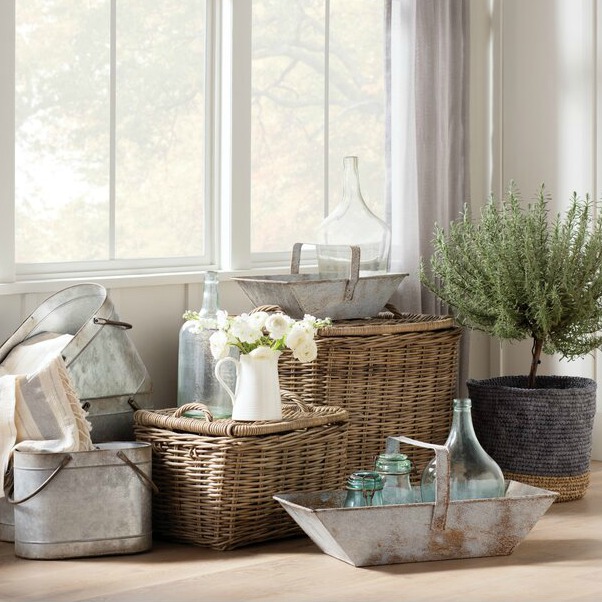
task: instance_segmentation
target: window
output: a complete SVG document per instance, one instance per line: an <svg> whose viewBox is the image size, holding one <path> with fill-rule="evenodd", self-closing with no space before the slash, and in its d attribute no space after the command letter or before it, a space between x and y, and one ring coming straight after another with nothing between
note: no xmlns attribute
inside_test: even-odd
<svg viewBox="0 0 602 602"><path fill-rule="evenodd" d="M15 124L14 259L16 276L118 269L133 273L146 270L228 267L229 246L237 246L238 264L287 261L294 241L311 241L318 224L340 197L343 156L359 155L363 193L376 214L384 214L384 3L369 0L90 0L20 0L15 3ZM2 3L0 19L11 15L7 3ZM228 28L228 14L235 25ZM3 194L2 203L13 201Z"/></svg>
<svg viewBox="0 0 602 602"><path fill-rule="evenodd" d="M253 252L272 252L290 249L295 241L313 241L315 230L331 206L337 203L342 191L342 160L345 155L357 155L360 159L361 185L367 201L378 214L384 215L385 136L384 47L384 3L364 0L307 0L292 2L277 0L253 0L252 116L251 247Z"/></svg>

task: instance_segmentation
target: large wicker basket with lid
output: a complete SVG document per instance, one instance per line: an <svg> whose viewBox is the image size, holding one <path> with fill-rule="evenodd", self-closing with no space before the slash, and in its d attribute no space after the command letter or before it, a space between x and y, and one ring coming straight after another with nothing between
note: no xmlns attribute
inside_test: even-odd
<svg viewBox="0 0 602 602"><path fill-rule="evenodd" d="M346 471L373 468L375 456L384 450L387 437L403 433L415 439L444 444L450 428L452 402L457 393L459 358L459 343L462 331L451 317L416 314L385 313L375 318L336 321L330 326L320 330L317 337L318 355L314 362L304 364L296 361L288 351L284 351L279 361L280 387L296 393L309 403L331 405L346 409L349 414L347 461ZM417 475L431 457L431 451L417 448L410 453Z"/></svg>
<svg viewBox="0 0 602 602"><path fill-rule="evenodd" d="M238 422L230 419L213 419L208 412L204 418L191 418L183 415L190 409L207 409L200 404L188 404L180 407L154 411L140 410L134 413L134 428L137 440L152 444L153 479L159 491L153 498L153 532L158 537L227 551L248 544L300 534L301 530L273 498L275 493L292 490L313 491L342 488L345 478L345 459L348 416L344 409L304 403L296 396L283 391L283 421Z"/></svg>

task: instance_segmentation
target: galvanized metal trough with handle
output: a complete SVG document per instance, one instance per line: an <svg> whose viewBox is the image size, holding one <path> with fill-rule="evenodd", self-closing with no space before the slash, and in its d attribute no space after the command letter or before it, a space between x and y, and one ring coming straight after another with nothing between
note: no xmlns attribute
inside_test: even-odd
<svg viewBox="0 0 602 602"><path fill-rule="evenodd" d="M240 286L249 299L257 306L276 305L293 318L301 318L307 313L319 318L330 318L334 320L374 317L381 312L402 281L409 274L401 273L388 273L360 277L360 246L350 246L351 258L349 278L322 278L319 274L313 273L302 274L299 272L302 243L295 243L293 247L290 275L273 275L233 278Z"/></svg>
<svg viewBox="0 0 602 602"><path fill-rule="evenodd" d="M426 443L402 436L387 438L387 452L399 450L399 442L435 450L438 471L435 502L369 507L343 508L346 491L326 491L311 493L278 493L274 497L320 549L327 554L355 566L367 566L424 561L509 555L531 530L557 497L557 493L513 481L507 481L505 496L498 498L450 501L448 449L444 446Z"/></svg>

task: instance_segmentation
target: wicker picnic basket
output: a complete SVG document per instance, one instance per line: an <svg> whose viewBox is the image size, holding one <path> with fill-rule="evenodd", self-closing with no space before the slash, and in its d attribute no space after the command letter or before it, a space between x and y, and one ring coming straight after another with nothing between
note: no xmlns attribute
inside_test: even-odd
<svg viewBox="0 0 602 602"><path fill-rule="evenodd" d="M276 492L292 490L311 491L342 488L345 478L345 462L348 416L345 410L335 407L317 406L301 402L298 397L283 392L283 420L275 422L239 422L228 419L213 420L208 410L205 419L183 417L183 413L193 409L206 410L205 406L195 403L172 409L150 411L141 410L134 413L134 429L137 440L152 444L153 480L160 491L153 497L153 532L160 538L225 550L253 543L300 534L301 530L272 497Z"/></svg>
<svg viewBox="0 0 602 602"><path fill-rule="evenodd" d="M279 360L280 387L299 394L306 402L341 407L349 412L349 428L346 472L373 468L375 456L384 451L387 437L401 432L414 439L442 444L446 440L451 424L453 398L457 396L459 357L459 345L462 329L456 326L452 317L420 314L404 314L396 312L362 320L342 320L320 330L317 337L318 355L314 362L304 364L294 360L290 352L284 351ZM417 448L410 450L415 475L419 474L432 456L430 450Z"/></svg>

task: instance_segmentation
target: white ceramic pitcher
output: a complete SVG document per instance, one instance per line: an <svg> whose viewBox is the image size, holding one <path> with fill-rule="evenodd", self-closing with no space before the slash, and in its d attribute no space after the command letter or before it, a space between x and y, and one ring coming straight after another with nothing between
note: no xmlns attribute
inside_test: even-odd
<svg viewBox="0 0 602 602"><path fill-rule="evenodd" d="M215 374L217 379L231 397L233 405L232 419L242 421L271 420L282 420L282 406L278 374L278 360L280 352L274 351L258 357L242 353L239 360L228 356L219 360L215 367ZM235 391L234 393L221 376L221 367L228 362L234 363L237 377Z"/></svg>

